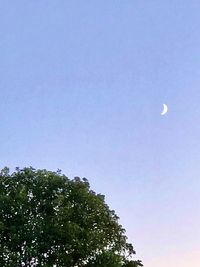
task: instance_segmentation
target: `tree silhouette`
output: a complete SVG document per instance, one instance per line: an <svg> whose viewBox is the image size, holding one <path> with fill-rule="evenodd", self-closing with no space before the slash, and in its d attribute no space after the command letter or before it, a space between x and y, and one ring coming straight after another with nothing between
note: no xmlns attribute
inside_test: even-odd
<svg viewBox="0 0 200 267"><path fill-rule="evenodd" d="M16 171L10 174L9 169L5 167L0 174L0 266L10 267L17 266L76 267L131 267L142 266L141 261L134 261L129 258L135 253L132 245L128 243L125 235L125 231L118 222L118 218L114 211L109 209L108 205L105 202L104 196L91 190L87 179L80 179L78 176L71 180L61 173L61 171L53 172L45 170L36 170L31 167L22 169L16 168Z"/></svg>

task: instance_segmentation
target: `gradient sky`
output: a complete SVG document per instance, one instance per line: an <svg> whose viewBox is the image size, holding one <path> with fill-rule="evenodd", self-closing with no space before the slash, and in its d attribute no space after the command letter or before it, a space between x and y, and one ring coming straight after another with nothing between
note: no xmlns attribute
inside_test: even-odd
<svg viewBox="0 0 200 267"><path fill-rule="evenodd" d="M61 169L70 178L77 176L88 178L93 190L105 194L107 203L120 217L120 222L126 229L129 238L137 252L137 258L142 259L146 267L199 267L200 257L200 175L200 14L200 1L196 0L149 1L129 0L84 0L43 0L37 1L8 0L1 1L0 14L0 137L0 168L6 165L11 168L29 166L51 170ZM165 117L160 115L163 103L168 103L169 111Z"/></svg>

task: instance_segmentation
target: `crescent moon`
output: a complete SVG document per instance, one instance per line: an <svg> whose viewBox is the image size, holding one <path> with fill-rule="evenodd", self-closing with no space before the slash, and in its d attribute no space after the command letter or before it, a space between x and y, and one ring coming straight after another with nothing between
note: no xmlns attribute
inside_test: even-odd
<svg viewBox="0 0 200 267"><path fill-rule="evenodd" d="M161 115L165 115L168 111L168 106L165 104L163 104L163 110L161 114Z"/></svg>

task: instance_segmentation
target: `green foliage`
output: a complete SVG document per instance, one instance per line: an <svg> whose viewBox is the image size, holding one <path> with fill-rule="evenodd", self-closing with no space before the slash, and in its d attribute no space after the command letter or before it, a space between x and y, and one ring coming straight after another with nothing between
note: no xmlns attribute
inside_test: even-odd
<svg viewBox="0 0 200 267"><path fill-rule="evenodd" d="M127 243L127 238L125 235L125 231L118 222L118 218L114 211L109 209L105 202L103 195L97 194L91 190L87 179L81 179L76 177L72 180L69 179L59 171L55 172L51 172L46 170L36 170L32 168L17 169L14 173L10 174L8 168L4 168L0 174L0 266L10 267L17 266L39 266L54 267L52 266L67 267L131 267L142 266L139 261L131 261L127 255L132 256L135 252L131 244Z"/></svg>

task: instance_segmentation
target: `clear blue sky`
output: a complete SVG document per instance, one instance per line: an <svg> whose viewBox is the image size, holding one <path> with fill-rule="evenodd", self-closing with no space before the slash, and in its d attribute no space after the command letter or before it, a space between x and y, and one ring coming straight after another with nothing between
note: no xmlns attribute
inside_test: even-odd
<svg viewBox="0 0 200 267"><path fill-rule="evenodd" d="M137 252L137 256L149 267L178 267L199 267L200 235L200 193L200 44L200 1L191 0L153 1L110 0L84 1L68 0L14 1L1 1L0 16L0 139L0 166L19 167L30 166L55 170L59 168L71 178L74 176L87 177L95 191L105 194L107 201L111 208L116 210L127 233ZM166 116L160 116L163 103L168 103L169 111Z"/></svg>

